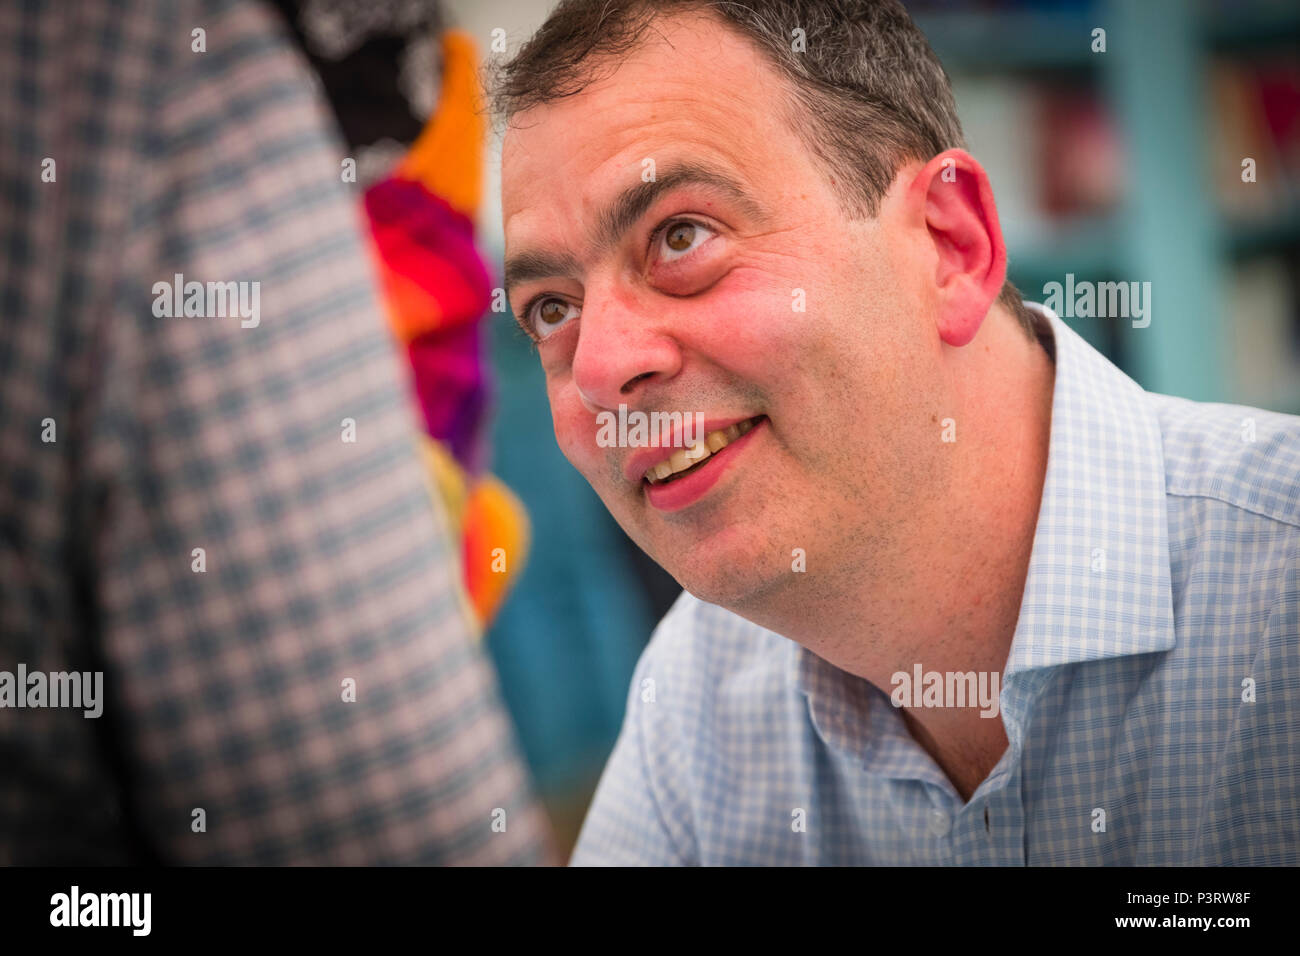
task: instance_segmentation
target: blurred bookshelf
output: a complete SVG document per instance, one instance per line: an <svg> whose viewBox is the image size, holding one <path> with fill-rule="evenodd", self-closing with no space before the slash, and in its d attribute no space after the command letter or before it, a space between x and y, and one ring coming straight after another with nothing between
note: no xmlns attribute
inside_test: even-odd
<svg viewBox="0 0 1300 956"><path fill-rule="evenodd" d="M1066 320L1148 389L1203 400L1239 402L1300 414L1300 3L1284 0L904 0L951 76L971 151L989 169L1009 250L1010 275L1028 299L1042 301L1044 285L1073 273L1077 280L1152 282L1152 322L1144 329L1118 317ZM1242 161L1253 158L1255 182L1243 182ZM1095 49L1097 28L1105 30L1105 50Z"/></svg>

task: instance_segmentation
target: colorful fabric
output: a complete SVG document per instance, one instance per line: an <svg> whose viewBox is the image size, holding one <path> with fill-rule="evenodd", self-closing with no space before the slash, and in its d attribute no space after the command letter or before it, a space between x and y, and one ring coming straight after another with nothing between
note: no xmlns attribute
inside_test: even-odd
<svg viewBox="0 0 1300 956"><path fill-rule="evenodd" d="M364 202L393 333L406 348L413 372L414 390L428 435L451 454L449 458L434 451L427 456L461 537L464 582L480 625L488 623L524 562L528 538L527 516L520 502L500 482L483 473L485 459L483 427L489 396L487 362L481 342L481 321L490 303L491 281L474 244L473 215L481 198L484 124L473 43L467 35L449 30L442 38L443 74L439 107L394 174L367 189ZM457 507L447 495L455 485L464 485L465 507Z"/></svg>
<svg viewBox="0 0 1300 956"><path fill-rule="evenodd" d="M528 551L530 530L528 522L519 518L526 514L522 503L506 485L491 475L485 475L470 484L464 471L441 443L426 439L423 447L426 465L448 510L453 524L463 528L461 564L471 608L477 620L485 622L494 618L518 570L509 565L522 560Z"/></svg>
<svg viewBox="0 0 1300 956"><path fill-rule="evenodd" d="M364 201L381 267L381 277L389 306L394 334L405 344L426 334L479 320L488 307L492 290L487 270L475 246L473 222L422 183L394 176L383 180L366 190Z"/></svg>
<svg viewBox="0 0 1300 956"><path fill-rule="evenodd" d="M443 198L456 210L467 216L476 215L482 199L484 161L483 150L487 132L485 107L477 74L477 55L472 37L463 31L447 30L442 36L443 72L440 99L436 112L397 169L398 177L423 183L430 192Z"/></svg>
<svg viewBox="0 0 1300 956"><path fill-rule="evenodd" d="M481 328L477 322L422 336L409 344L407 350L414 376L413 385L428 434L447 446L456 461L470 474L481 474L485 457L484 426L488 399L486 380L486 357L481 345Z"/></svg>

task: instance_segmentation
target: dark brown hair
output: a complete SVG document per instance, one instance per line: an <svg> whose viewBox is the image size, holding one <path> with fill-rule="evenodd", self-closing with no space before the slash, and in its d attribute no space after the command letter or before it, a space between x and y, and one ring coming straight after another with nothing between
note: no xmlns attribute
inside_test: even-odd
<svg viewBox="0 0 1300 956"><path fill-rule="evenodd" d="M488 82L493 112L506 123L518 112L580 92L606 69L616 69L619 61L638 45L657 18L687 13L710 13L750 42L786 81L783 107L791 126L834 179L845 214L856 217L874 216L899 167L909 159L925 162L946 149L966 147L948 77L926 39L897 0L562 0L529 41ZM998 297L1032 337L1035 321L1009 280Z"/></svg>

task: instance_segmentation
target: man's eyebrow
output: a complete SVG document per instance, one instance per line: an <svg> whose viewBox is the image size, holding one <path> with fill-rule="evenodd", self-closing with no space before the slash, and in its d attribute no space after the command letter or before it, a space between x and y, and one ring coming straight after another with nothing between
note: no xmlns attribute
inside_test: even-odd
<svg viewBox="0 0 1300 956"><path fill-rule="evenodd" d="M671 190L686 185L703 185L721 193L741 207L742 211L757 223L765 223L770 219L763 207L749 195L736 179L715 167L696 162L675 163L651 181L640 181L625 189L599 216L596 223L592 244L597 253L613 248L625 233L634 226L659 197ZM507 257L504 272L504 281L507 297L513 287L526 281L565 275L575 275L581 270L575 256L539 250L526 250Z"/></svg>
<svg viewBox="0 0 1300 956"><path fill-rule="evenodd" d="M616 245L626 231L632 228L662 194L684 185L701 185L709 187L731 199L752 219L763 223L768 219L763 209L732 176L712 166L696 162L681 162L672 165L651 181L640 181L622 192L619 196L598 218L593 244L597 251L605 251Z"/></svg>
<svg viewBox="0 0 1300 956"><path fill-rule="evenodd" d="M504 269L504 285L507 297L513 287L528 281L564 275L575 275L580 272L580 265L572 255L539 250L529 250L508 256Z"/></svg>

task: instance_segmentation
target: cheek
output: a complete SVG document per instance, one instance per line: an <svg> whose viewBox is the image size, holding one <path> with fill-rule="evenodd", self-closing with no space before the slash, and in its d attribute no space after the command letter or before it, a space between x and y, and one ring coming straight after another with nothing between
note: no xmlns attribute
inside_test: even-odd
<svg viewBox="0 0 1300 956"><path fill-rule="evenodd" d="M724 368L759 385L791 357L790 350L798 347L804 331L801 327L809 316L806 310L807 295L797 283L753 269L738 269L731 272L701 303L690 324L690 344Z"/></svg>
<svg viewBox="0 0 1300 956"><path fill-rule="evenodd" d="M693 324L693 346L742 383L757 389L770 402L789 411L810 401L821 401L819 384L828 376L837 380L850 375L851 352L861 345L860 341L846 349L845 335L849 335L861 312L852 306L853 292L807 267L800 276L787 269L780 276L754 268L734 271L711 295Z"/></svg>
<svg viewBox="0 0 1300 956"><path fill-rule="evenodd" d="M548 392L556 441L562 453L571 464L586 476L592 471L588 466L600 449L596 445L593 415L583 406L571 381L556 386L548 382Z"/></svg>

